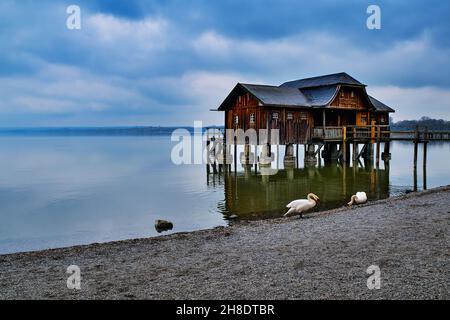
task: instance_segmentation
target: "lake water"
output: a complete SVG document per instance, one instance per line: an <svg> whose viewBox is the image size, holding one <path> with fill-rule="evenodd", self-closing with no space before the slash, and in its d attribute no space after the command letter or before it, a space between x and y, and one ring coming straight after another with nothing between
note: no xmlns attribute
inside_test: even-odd
<svg viewBox="0 0 450 320"><path fill-rule="evenodd" d="M343 168L337 165L308 168L303 168L303 150L300 150L300 169L282 169L282 160L279 165L280 169L276 175L264 176L254 170L245 172L240 165L238 174L207 176L205 165L174 165L169 157L174 144L168 136L85 136L79 137L1 136L0 144L0 253L9 253L159 235L154 228L154 220L159 219L171 220L174 224L173 232L189 231L227 225L229 216L238 215L240 219L253 219L283 216L286 210L285 205L293 199L304 198L308 192L315 192L322 200L319 210L345 205L355 191L366 191L372 200L401 194L414 188L413 169L413 144L396 142L391 144L392 159L388 170L381 161L379 170L360 168ZM447 162L450 157L450 144L430 144L428 148L427 188L450 184L450 170ZM423 176L422 165L419 160L417 176L417 189L423 188Z"/></svg>

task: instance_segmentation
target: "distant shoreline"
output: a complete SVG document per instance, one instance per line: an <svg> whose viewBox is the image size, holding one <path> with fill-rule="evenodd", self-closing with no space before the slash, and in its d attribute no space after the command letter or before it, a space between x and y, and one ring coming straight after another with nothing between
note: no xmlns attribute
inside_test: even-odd
<svg viewBox="0 0 450 320"><path fill-rule="evenodd" d="M174 130L179 129L185 129L192 133L194 132L194 127L186 126L182 126L178 127L174 126L161 127L157 126L131 126L129 127L41 127L19 128L0 128L0 136L77 136L144 136L167 135L171 135ZM224 128L219 126L210 126L207 128Z"/></svg>

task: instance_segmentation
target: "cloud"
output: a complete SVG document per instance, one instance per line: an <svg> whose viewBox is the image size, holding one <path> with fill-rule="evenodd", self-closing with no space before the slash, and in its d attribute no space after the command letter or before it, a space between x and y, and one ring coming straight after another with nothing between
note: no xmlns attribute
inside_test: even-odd
<svg viewBox="0 0 450 320"><path fill-rule="evenodd" d="M396 112L393 116L396 121L401 120L414 119L418 119L423 116L428 116L434 118L440 119L442 118L449 119L450 113L450 107L449 103L450 99L450 90L432 87L408 88L403 88L395 86L387 86L385 87L373 87L368 90L370 94L376 97L382 97L384 102L394 108Z"/></svg>
<svg viewBox="0 0 450 320"><path fill-rule="evenodd" d="M138 124L159 125L191 124L193 120L222 123L223 117L208 110L216 108L237 82L266 83L276 85L288 80L336 72L346 71L369 86L380 100L398 107L397 118L403 114L401 110L417 110L419 104L408 97L426 95L438 106L440 117L450 118L446 92L450 87L450 47L443 36L448 34L450 24L442 13L448 5L427 6L415 1L404 4L381 2L383 20L381 32L372 32L365 29L366 9L364 4L349 1L344 8L333 1L323 0L304 5L288 0L279 3L269 0L262 5L259 1L221 3L200 0L187 3L176 1L132 1L126 9L121 2L80 1L83 29L71 32L65 28L65 5L43 0L39 5L39 14L30 14L38 8L31 2L15 2L6 0L0 4L0 26L4 32L0 33L0 125L68 124L79 125L93 124L104 125Z"/></svg>
<svg viewBox="0 0 450 320"><path fill-rule="evenodd" d="M374 50L369 46L357 46L344 37L337 36L329 32L325 33L310 32L273 40L244 40L226 37L215 32L208 31L192 42L203 58L214 59L217 68L224 66L257 74L268 74L264 77L277 81L342 71L346 71L351 74L370 84L398 84L404 86L416 86L433 85L450 87L450 64L447 60L450 55L450 49L436 47L426 32L414 40L399 41L394 45L383 50ZM216 54L221 49L225 50L225 54Z"/></svg>
<svg viewBox="0 0 450 320"><path fill-rule="evenodd" d="M100 77L75 67L47 64L42 66L40 71L31 77L18 76L5 78L0 78L0 113L5 114L10 113L69 113L91 111L97 112L113 108L118 105L125 105L129 108L138 108L146 105L145 98L138 92L129 87L126 80L118 78L109 79Z"/></svg>
<svg viewBox="0 0 450 320"><path fill-rule="evenodd" d="M144 20L132 21L108 15L100 14L96 14L91 16L88 16L85 28L89 30L91 38L96 40L96 43L116 45L124 41L127 43L132 43L135 45L139 45L140 50L147 50L157 48L161 48L165 46L165 39L164 35L167 31L168 23L165 19L157 18L145 18Z"/></svg>

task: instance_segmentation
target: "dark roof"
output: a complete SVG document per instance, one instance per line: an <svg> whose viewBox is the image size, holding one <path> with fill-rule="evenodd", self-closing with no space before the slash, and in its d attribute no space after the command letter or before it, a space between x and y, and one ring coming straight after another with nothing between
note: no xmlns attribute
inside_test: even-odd
<svg viewBox="0 0 450 320"><path fill-rule="evenodd" d="M295 88L271 86L266 85L244 84L240 84L259 100L266 105L274 105L297 106L302 106L309 107L310 105L307 97L299 90Z"/></svg>
<svg viewBox="0 0 450 320"><path fill-rule="evenodd" d="M395 110L386 105L373 97L369 95L368 96L370 100L370 101L375 108L375 111L378 112L395 112Z"/></svg>
<svg viewBox="0 0 450 320"><path fill-rule="evenodd" d="M247 92L253 95L261 104L270 106L297 107L326 107L331 103L337 94L341 85L359 86L363 90L368 102L372 105L376 112L395 112L394 110L366 93L365 85L345 73L335 74L287 82L280 86L276 86L238 83L235 87L219 107L218 110L224 110L235 101L236 98L243 93Z"/></svg>
<svg viewBox="0 0 450 320"><path fill-rule="evenodd" d="M315 77L296 80L283 83L280 87L306 88L325 86L333 85L342 84L357 86L366 86L360 82L344 72L340 73L332 74L321 76Z"/></svg>
<svg viewBox="0 0 450 320"><path fill-rule="evenodd" d="M300 91L307 97L311 105L312 106L316 107L325 106L327 105L331 102L335 95L338 89L336 84L332 86L316 87L317 88L297 89Z"/></svg>

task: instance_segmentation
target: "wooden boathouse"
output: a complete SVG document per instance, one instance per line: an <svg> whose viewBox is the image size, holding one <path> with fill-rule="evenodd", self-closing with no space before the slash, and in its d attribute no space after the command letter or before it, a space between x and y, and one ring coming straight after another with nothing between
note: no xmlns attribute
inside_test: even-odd
<svg viewBox="0 0 450 320"><path fill-rule="evenodd" d="M381 132L389 132L389 114L396 111L368 94L366 90L366 85L357 80L346 73L339 73L285 82L279 86L239 83L235 86L216 111L224 111L225 129L259 130L264 129L270 130L278 129L279 135L279 144L287 146L287 153L292 156L293 145L304 144L307 151L306 155L313 158L323 148L324 159L339 158L346 161L350 158L348 143L353 143L354 153L360 143L364 144L363 152L372 152L371 147L376 140L389 140L389 135Z"/></svg>

